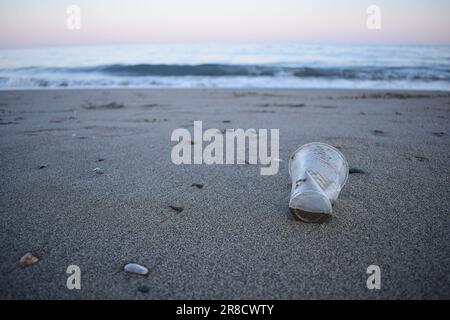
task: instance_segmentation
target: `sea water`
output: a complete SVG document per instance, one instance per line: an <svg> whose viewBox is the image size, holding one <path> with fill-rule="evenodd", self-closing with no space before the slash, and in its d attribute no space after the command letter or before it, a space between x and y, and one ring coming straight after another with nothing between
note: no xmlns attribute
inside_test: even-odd
<svg viewBox="0 0 450 320"><path fill-rule="evenodd" d="M332 45L293 43L257 43L253 44L235 43L120 45L50 48L18 49L0 49L0 89L25 88L98 88L106 87L167 88L213 87L230 88L323 88L378 89L450 90L450 46L438 45Z"/></svg>

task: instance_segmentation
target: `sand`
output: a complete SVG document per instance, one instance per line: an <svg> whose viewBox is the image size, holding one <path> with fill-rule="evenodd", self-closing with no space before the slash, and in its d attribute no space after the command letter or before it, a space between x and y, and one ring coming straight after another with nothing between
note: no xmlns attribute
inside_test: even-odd
<svg viewBox="0 0 450 320"><path fill-rule="evenodd" d="M151 90L56 90L0 92L0 158L2 170L0 188L0 299L305 299L328 298L362 299L399 298L409 299L450 298L450 196L450 95L437 92L404 92L307 90L157 89ZM262 176L258 165L174 165L171 161L171 132L178 127L192 128L193 120L203 120L203 128L280 128L280 169L278 175ZM295 219L288 209L290 182L286 161L297 146L314 141L321 141L340 148L352 167L367 172L351 174L334 208L333 218L324 224L306 224ZM373 263L381 267L381 290L367 290L367 267ZM68 290L66 269L71 264L81 268L81 290ZM150 269L147 276L125 274L122 269L127 262L138 262ZM40 259L26 268L18 263L28 251ZM92 171L99 166L103 174Z"/></svg>

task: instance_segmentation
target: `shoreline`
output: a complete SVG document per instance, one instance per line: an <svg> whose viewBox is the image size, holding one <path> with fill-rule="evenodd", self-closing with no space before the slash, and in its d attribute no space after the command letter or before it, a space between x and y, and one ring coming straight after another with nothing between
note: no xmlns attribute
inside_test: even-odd
<svg viewBox="0 0 450 320"><path fill-rule="evenodd" d="M149 88L141 87L91 87L93 88L85 87L35 87L37 88L30 87L28 88L0 88L0 92L12 92L16 91L20 92L29 91L33 92L38 91L96 91L115 91L119 90L126 91L163 91L192 90L231 91L229 90L238 91L326 91L331 92L335 91L340 92L344 91L351 92L365 91L370 92L379 92L384 93L393 92L416 93L445 94L450 94L450 90L432 90L410 89L376 89L370 88L366 89L356 88L355 89L351 88L295 88L291 87L281 88L249 87L172 87L147 87Z"/></svg>

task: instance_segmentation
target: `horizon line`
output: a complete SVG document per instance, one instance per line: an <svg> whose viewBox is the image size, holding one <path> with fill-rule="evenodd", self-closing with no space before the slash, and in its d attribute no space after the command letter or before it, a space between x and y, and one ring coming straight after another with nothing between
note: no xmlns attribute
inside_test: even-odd
<svg viewBox="0 0 450 320"><path fill-rule="evenodd" d="M450 42L441 42L439 41L433 42L391 41L354 41L332 40L320 40L314 41L310 39L309 40L293 39L271 40L246 40L242 39L234 40L227 39L223 40L211 40L169 41L144 41L128 42L124 41L112 42L87 43L69 44L55 44L4 46L0 45L0 50L24 50L43 49L70 48L110 46L125 46L172 45L189 45L212 44L272 44L295 43L309 45L320 45L324 46L331 45L344 45L367 46L450 46Z"/></svg>

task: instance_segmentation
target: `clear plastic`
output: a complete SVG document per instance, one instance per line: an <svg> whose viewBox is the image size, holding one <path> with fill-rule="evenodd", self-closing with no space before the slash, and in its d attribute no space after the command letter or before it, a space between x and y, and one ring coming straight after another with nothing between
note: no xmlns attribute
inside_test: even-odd
<svg viewBox="0 0 450 320"><path fill-rule="evenodd" d="M289 160L289 171L292 182L292 187L289 205L291 212L303 221L315 223L322 222L330 217L332 212L332 206L337 199L341 190L347 181L349 169L347 161L341 152L335 148L327 144L316 142L312 142L304 145L297 149Z"/></svg>

